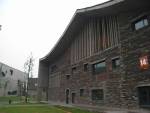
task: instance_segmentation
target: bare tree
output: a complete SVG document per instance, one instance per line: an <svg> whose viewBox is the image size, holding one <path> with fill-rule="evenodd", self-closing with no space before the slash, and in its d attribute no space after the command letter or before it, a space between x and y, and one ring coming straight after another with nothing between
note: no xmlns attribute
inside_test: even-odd
<svg viewBox="0 0 150 113"><path fill-rule="evenodd" d="M9 77L6 76L7 73L3 71L3 64L1 64L0 69L0 88L3 88L3 96L7 95L6 94L6 90L9 82L10 82Z"/></svg>
<svg viewBox="0 0 150 113"><path fill-rule="evenodd" d="M3 96L6 96L6 91L8 84L10 81L8 80L7 79L4 83L4 92Z"/></svg>
<svg viewBox="0 0 150 113"><path fill-rule="evenodd" d="M27 104L28 100L28 87L29 84L28 80L29 82L29 77L33 77L33 71L34 61L34 57L33 59L32 52L31 54L27 60L24 65L25 72L27 73L27 79L26 88L25 101Z"/></svg>
<svg viewBox="0 0 150 113"><path fill-rule="evenodd" d="M2 69L3 65L1 63L0 70L0 89L2 86Z"/></svg>

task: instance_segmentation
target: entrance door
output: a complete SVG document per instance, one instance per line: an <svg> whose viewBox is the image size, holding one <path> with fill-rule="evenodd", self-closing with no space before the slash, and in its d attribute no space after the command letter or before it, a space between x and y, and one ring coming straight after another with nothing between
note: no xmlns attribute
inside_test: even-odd
<svg viewBox="0 0 150 113"><path fill-rule="evenodd" d="M74 93L72 93L72 103L75 103L75 98L76 94Z"/></svg>
<svg viewBox="0 0 150 113"><path fill-rule="evenodd" d="M147 106L148 105L149 107L150 103L150 86L145 86L143 87L139 87L138 91L139 93L139 104L142 105Z"/></svg>
<svg viewBox="0 0 150 113"><path fill-rule="evenodd" d="M66 92L66 104L69 104L69 89L67 89Z"/></svg>

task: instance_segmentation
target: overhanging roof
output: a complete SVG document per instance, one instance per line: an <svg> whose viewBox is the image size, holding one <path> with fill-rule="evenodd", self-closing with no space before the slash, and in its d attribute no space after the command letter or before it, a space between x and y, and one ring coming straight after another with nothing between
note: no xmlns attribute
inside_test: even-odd
<svg viewBox="0 0 150 113"><path fill-rule="evenodd" d="M72 41L74 37L72 36L74 35L77 28L80 27L81 23L88 17L93 16L98 16L111 15L116 14L120 12L124 12L126 11L135 9L147 6L148 7L150 6L149 4L149 0L112 0L101 4L90 7L85 8L81 9L77 9L70 22L62 35L59 39L58 41L49 53L44 57L39 60L42 61L49 61L49 62L53 61L67 49L69 45Z"/></svg>

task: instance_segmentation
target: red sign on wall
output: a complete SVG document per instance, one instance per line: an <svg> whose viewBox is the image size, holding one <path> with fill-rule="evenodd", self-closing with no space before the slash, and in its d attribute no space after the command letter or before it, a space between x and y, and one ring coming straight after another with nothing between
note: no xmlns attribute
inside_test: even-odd
<svg viewBox="0 0 150 113"><path fill-rule="evenodd" d="M140 57L140 68L143 69L148 69L149 67L149 65L148 56L142 56L144 57Z"/></svg>

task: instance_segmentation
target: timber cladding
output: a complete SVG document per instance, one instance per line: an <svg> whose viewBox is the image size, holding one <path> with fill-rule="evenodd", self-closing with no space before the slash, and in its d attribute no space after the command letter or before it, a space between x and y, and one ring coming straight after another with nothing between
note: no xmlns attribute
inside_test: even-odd
<svg viewBox="0 0 150 113"><path fill-rule="evenodd" d="M150 106L150 67L148 67L150 62L150 18L150 10L149 6L146 1L141 2L130 1L126 0L117 4L116 6L110 6L103 10L99 9L92 10L92 12L88 11L83 12L85 17L86 21L79 21L79 20L84 19L76 15L74 21L78 20L80 25L76 23L74 29L68 28L69 31L75 35L64 35L61 40L68 39L68 43L61 43L62 51L57 50L57 46L60 46L58 42L52 53L40 60L41 65L39 65L39 82L40 80L39 88L46 88L45 95L49 101L62 102L62 103L73 104L95 105L111 107L126 108L132 108L146 107ZM147 68L141 68L141 62L143 66L144 65L148 65ZM129 5L136 2L136 7ZM40 99L45 98L39 95ZM79 13L83 10L79 10ZM112 2L111 0L108 4ZM62 54L57 54L60 52ZM147 58L141 60L142 58Z"/></svg>

